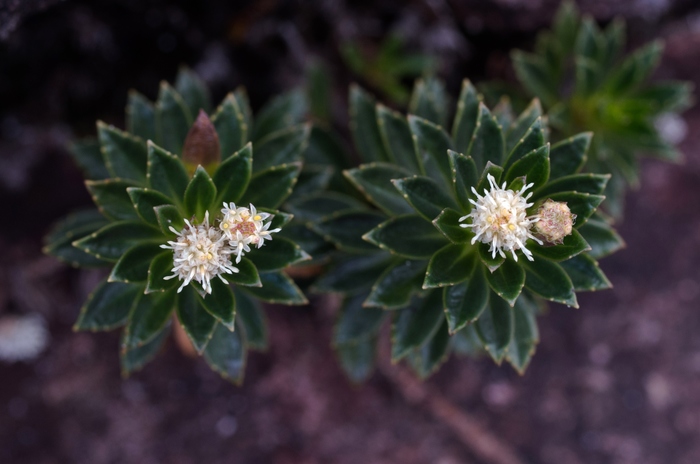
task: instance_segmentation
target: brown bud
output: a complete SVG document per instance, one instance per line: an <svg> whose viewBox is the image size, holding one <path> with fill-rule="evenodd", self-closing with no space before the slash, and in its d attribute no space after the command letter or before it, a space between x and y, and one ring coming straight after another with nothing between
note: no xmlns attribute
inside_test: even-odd
<svg viewBox="0 0 700 464"><path fill-rule="evenodd" d="M540 219L534 224L535 234L550 244L561 244L566 236L571 235L576 215L571 213L570 209L565 202L558 202L548 199L540 207L537 215Z"/></svg>
<svg viewBox="0 0 700 464"><path fill-rule="evenodd" d="M196 120L190 129L185 140L183 150L183 160L188 168L193 172L199 164L206 168L219 163L221 159L219 138L215 128L204 110L200 110Z"/></svg>

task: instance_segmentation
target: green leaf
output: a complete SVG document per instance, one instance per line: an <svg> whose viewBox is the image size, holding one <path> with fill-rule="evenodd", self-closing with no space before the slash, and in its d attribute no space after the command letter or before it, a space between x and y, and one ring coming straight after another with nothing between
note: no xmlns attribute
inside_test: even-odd
<svg viewBox="0 0 700 464"><path fill-rule="evenodd" d="M270 208L275 209L288 197L296 183L298 177L301 170L301 162L278 165L267 169L256 174L252 177L247 189L242 198L241 203L246 204L251 203L260 208Z"/></svg>
<svg viewBox="0 0 700 464"><path fill-rule="evenodd" d="M408 304L412 295L420 290L427 264L425 261L403 260L387 268L384 272L377 280L373 286L370 294L364 302L364 306L371 307L379 307L385 309L394 309L401 308Z"/></svg>
<svg viewBox="0 0 700 464"><path fill-rule="evenodd" d="M586 161L586 154L590 145L593 134L590 132L585 132L561 141L551 146L550 154L550 179L553 179L574 174L580 170Z"/></svg>
<svg viewBox="0 0 700 464"><path fill-rule="evenodd" d="M452 129L452 137L454 141L456 151L462 153L467 152L472 139L480 112L479 107L481 99L476 90L469 80L465 79L462 84Z"/></svg>
<svg viewBox="0 0 700 464"><path fill-rule="evenodd" d="M423 173L438 181L450 181L452 176L447 151L453 148L451 139L441 126L436 125L430 121L409 114L408 119L409 126L413 135L415 151Z"/></svg>
<svg viewBox="0 0 700 464"><path fill-rule="evenodd" d="M246 190L250 181L252 170L252 144L248 143L247 145L223 161L214 173L213 180L218 193L217 198L214 204L218 205L224 202L237 202Z"/></svg>
<svg viewBox="0 0 700 464"><path fill-rule="evenodd" d="M243 148L247 141L249 128L242 110L239 106L237 99L233 93L229 93L211 117L211 121L215 128L219 138L221 153L221 159L225 160Z"/></svg>
<svg viewBox="0 0 700 464"><path fill-rule="evenodd" d="M178 296L178 303L176 306L176 311L177 317L185 332L192 343L196 351L201 355L212 337L218 321L204 309L193 286L186 286Z"/></svg>
<svg viewBox="0 0 700 464"><path fill-rule="evenodd" d="M376 339L371 338L369 339L364 339L354 343L336 346L335 349L340 361L341 366L346 374L353 383L360 383L366 380L371 374L374 368L376 355Z"/></svg>
<svg viewBox="0 0 700 464"><path fill-rule="evenodd" d="M153 360L161 349L165 342L169 333L169 323L154 336L152 340L139 347L122 350L120 353L120 364L123 377L127 377L132 373L141 369L148 363Z"/></svg>
<svg viewBox="0 0 700 464"><path fill-rule="evenodd" d="M174 205L163 205L154 207L154 211L160 228L162 233L172 238L175 234L170 229L171 226L177 231L181 231L184 227L185 223L181 213Z"/></svg>
<svg viewBox="0 0 700 464"><path fill-rule="evenodd" d="M514 314L514 334L507 351L507 360L516 370L520 375L524 374L525 370L534 354L536 346L539 341L539 337L536 319L536 306L521 296L516 302L513 310Z"/></svg>
<svg viewBox="0 0 700 464"><path fill-rule="evenodd" d="M204 309L226 327L230 330L234 330L235 315L236 309L236 302L233 292L230 287L219 279L212 279L210 283L211 285L211 293L200 295L200 302Z"/></svg>
<svg viewBox="0 0 700 464"><path fill-rule="evenodd" d="M369 211L344 211L327 217L312 225L313 230L323 236L327 241L331 242L341 249L353 253L370 253L378 251L373 244L367 242L362 239L363 235L373 229L385 219L385 215Z"/></svg>
<svg viewBox="0 0 700 464"><path fill-rule="evenodd" d="M182 67L179 71L176 80L175 88L187 106L191 115L196 115L200 110L204 110L208 114L211 110L211 105L209 92L206 86L196 73L187 68Z"/></svg>
<svg viewBox="0 0 700 464"><path fill-rule="evenodd" d="M262 247L253 249L245 255L252 261L260 272L267 272L282 269L288 266L310 259L310 256L297 245L291 241L281 237L276 237L272 240L266 241Z"/></svg>
<svg viewBox="0 0 700 464"><path fill-rule="evenodd" d="M276 132L270 134L256 143L255 150L255 155L253 159L253 172L257 173L278 165L288 164L301 161L303 153L306 149L308 142L310 131L310 123L298 126L286 127Z"/></svg>
<svg viewBox="0 0 700 464"><path fill-rule="evenodd" d="M627 92L633 90L647 79L658 64L664 48L662 40L656 40L640 48L629 56L620 66L618 71L607 81L606 90L613 95Z"/></svg>
<svg viewBox="0 0 700 464"><path fill-rule="evenodd" d="M144 241L148 241L155 242L162 241L162 235L158 230L141 222L131 221L121 221L112 223L89 235L79 240L74 241L73 245L85 252L89 253L101 259L116 261L131 247Z"/></svg>
<svg viewBox="0 0 700 464"><path fill-rule="evenodd" d="M654 113L670 112L681 111L687 108L692 100L693 85L689 82L681 81L663 81L646 86L634 93L633 98L645 101L654 106Z"/></svg>
<svg viewBox="0 0 700 464"><path fill-rule="evenodd" d="M419 176L393 180L392 183L403 196L406 201L422 216L430 222L434 219L446 208L457 208L458 206L454 200L445 192L439 184L430 178Z"/></svg>
<svg viewBox="0 0 700 464"><path fill-rule="evenodd" d="M248 96L244 87L238 87L233 93L239 108L244 117L244 121L249 133L252 128L253 122L253 118ZM250 140L248 138L244 138L244 143Z"/></svg>
<svg viewBox="0 0 700 464"><path fill-rule="evenodd" d="M366 208L366 204L353 197L343 194L330 191L321 191L289 202L286 206L287 210L294 214L294 218L306 222L311 222L320 220L325 217L333 214L348 210L355 211ZM275 228L274 223L270 228ZM394 187L389 184L390 187Z"/></svg>
<svg viewBox="0 0 700 464"><path fill-rule="evenodd" d="M571 258L585 251L592 249L586 241L578 231L574 229L571 234L564 238L563 243L552 246L540 245L533 241L527 245L529 250L533 252L535 255L540 256L553 261L563 261Z"/></svg>
<svg viewBox="0 0 700 464"><path fill-rule="evenodd" d="M156 216L154 208L159 206L172 204L172 200L155 190L144 188L138 188L130 187L126 189L131 201L133 210L135 209L139 217L151 225L158 226L158 220Z"/></svg>
<svg viewBox="0 0 700 464"><path fill-rule="evenodd" d="M413 141L413 137L407 121L403 115L388 108L378 103L377 108L377 116L378 124L384 145L393 162L398 166L404 166L409 172L419 172L420 168L416 155Z"/></svg>
<svg viewBox="0 0 700 464"><path fill-rule="evenodd" d="M206 171L202 166L198 166L185 192L184 203L186 214L195 217L200 224L204 219L205 213L214 206L217 195L217 190L214 183Z"/></svg>
<svg viewBox="0 0 700 464"><path fill-rule="evenodd" d="M412 212L412 208L404 199L391 182L394 179L406 177L411 174L406 169L386 163L369 163L354 169L344 171L345 176L367 199L389 215L407 214Z"/></svg>
<svg viewBox="0 0 700 464"><path fill-rule="evenodd" d="M305 98L307 99L311 115L316 119L322 121L330 121L332 112L332 88L333 84L329 70L327 66L317 59L312 59L306 67L305 74L306 81L305 88Z"/></svg>
<svg viewBox="0 0 700 464"><path fill-rule="evenodd" d="M587 254L581 254L560 264L573 283L574 290L579 291L593 291L613 288L611 283L600 269L594 258Z"/></svg>
<svg viewBox="0 0 700 464"><path fill-rule="evenodd" d="M375 99L357 85L353 84L350 88L349 102L350 114L350 128L353 138L354 144L362 162L385 161L391 160L382 141L380 130L377 121L377 114L375 106Z"/></svg>
<svg viewBox="0 0 700 464"><path fill-rule="evenodd" d="M134 301L142 291L142 286L122 283L109 283L103 280L98 287L93 291L81 309L79 317L73 328L75 331L82 330L103 331L110 330L123 325L127 322L130 310Z"/></svg>
<svg viewBox="0 0 700 464"><path fill-rule="evenodd" d="M479 356L483 350L483 345L477 334L475 326L472 324L467 326L452 336L452 350L457 354L463 356L471 356L469 357Z"/></svg>
<svg viewBox="0 0 700 464"><path fill-rule="evenodd" d="M487 306L490 292L483 267L478 265L474 267L474 271L466 281L450 286L444 288L443 293L443 305L449 327L449 331L453 334L461 330L467 325L477 320Z"/></svg>
<svg viewBox="0 0 700 464"><path fill-rule="evenodd" d="M538 117L523 137L523 138L519 140L513 149L509 153L504 165L504 168L507 170L515 163L528 154L544 146L545 142L542 119Z"/></svg>
<svg viewBox="0 0 700 464"><path fill-rule="evenodd" d="M307 102L304 93L300 90L293 90L277 97L266 104L257 115L252 134L252 140L256 142L260 141L269 135L273 133L297 124L301 123L304 119L308 110Z"/></svg>
<svg viewBox="0 0 700 464"><path fill-rule="evenodd" d="M354 296L345 298L342 302L339 316L334 328L333 341L334 346L360 342L364 339L372 338L379 330L386 316L386 312L380 309L362 306L367 294L360 294Z"/></svg>
<svg viewBox="0 0 700 464"><path fill-rule="evenodd" d="M148 183L150 187L160 192L175 202L175 204L181 204L186 189L189 182L189 176L181 160L172 154L166 151L149 141L148 146Z"/></svg>
<svg viewBox="0 0 700 464"><path fill-rule="evenodd" d="M109 282L137 283L146 282L148 278L148 272L151 262L157 255L161 254L162 250L157 243L145 243L136 245L127 250L119 259L112 271L108 279Z"/></svg>
<svg viewBox="0 0 700 464"><path fill-rule="evenodd" d="M392 351L391 356L393 363L408 355L411 350L422 345L436 333L444 319L442 308L440 303L441 291L432 291L427 297L415 299L410 306L397 312L392 325Z"/></svg>
<svg viewBox="0 0 700 464"><path fill-rule="evenodd" d="M109 265L109 262L97 258L73 246L73 242L89 235L108 224L108 220L95 210L88 210L75 213L68 216L54 225L51 231L46 237L43 252L53 256L76 267L95 267Z"/></svg>
<svg viewBox="0 0 700 464"><path fill-rule="evenodd" d="M350 165L349 156L347 150L345 141L341 139L337 133L331 129L322 127L317 124L312 126L306 150L303 156L306 165L332 166L338 169L344 169Z"/></svg>
<svg viewBox="0 0 700 464"><path fill-rule="evenodd" d="M144 293L161 292L169 290L179 285L179 280L174 278L166 280L165 278L173 274L174 260L173 252L169 250L164 250L151 260L148 270L148 274L146 288Z"/></svg>
<svg viewBox="0 0 700 464"><path fill-rule="evenodd" d="M82 171L86 179L95 180L108 179L111 175L106 165L99 141L96 139L89 138L78 140L70 144L67 148Z"/></svg>
<svg viewBox="0 0 700 464"><path fill-rule="evenodd" d="M484 265L488 268L490 272L494 272L496 270L502 265L506 258L499 255L499 253L493 254L493 252L489 251L490 245L485 243L478 242L478 251L480 259Z"/></svg>
<svg viewBox="0 0 700 464"><path fill-rule="evenodd" d="M237 306L237 323L244 331L247 345L252 348L262 350L266 349L268 345L268 336L264 314L259 303L240 291L234 290Z"/></svg>
<svg viewBox="0 0 700 464"><path fill-rule="evenodd" d="M247 258L242 258L240 262L235 263L234 266L240 271L232 274L227 274L225 278L229 282L233 284L240 285L258 287L262 286L258 270L255 265Z"/></svg>
<svg viewBox="0 0 700 464"><path fill-rule="evenodd" d="M561 202L566 202L572 213L576 215L576 220L575 227L578 228L583 225L592 214L596 211L597 207L601 204L605 197L600 195L593 195L585 193L567 192L561 192L549 196L550 200Z"/></svg>
<svg viewBox="0 0 700 464"><path fill-rule="evenodd" d="M501 266L492 272L486 274L486 278L491 288L497 295L505 300L512 307L520 294L525 283L525 271L513 259L506 259Z"/></svg>
<svg viewBox="0 0 700 464"><path fill-rule="evenodd" d="M99 210L106 216L114 220L138 219L138 216L127 191L127 188L134 186L134 182L126 181L119 179L106 179L99 181L86 181L86 186Z"/></svg>
<svg viewBox="0 0 700 464"><path fill-rule="evenodd" d="M134 302L129 315L129 320L124 333L124 337L122 341L122 350L128 350L142 346L155 338L168 322L175 305L176 296L176 292L172 291L141 294Z"/></svg>
<svg viewBox="0 0 700 464"><path fill-rule="evenodd" d="M511 125L505 135L506 145L506 153L511 153L516 145L521 141L530 130L532 126L543 114L540 102L537 98L534 98L528 106Z"/></svg>
<svg viewBox="0 0 700 464"><path fill-rule="evenodd" d="M522 265L526 271L526 276L525 287L534 293L548 300L564 304L577 308L578 306L572 282L563 269L559 264L543 259L536 259L533 261L523 261Z"/></svg>
<svg viewBox="0 0 700 464"><path fill-rule="evenodd" d="M511 59L517 76L522 85L532 94L540 98L547 108L559 100L556 91L557 87L548 69L547 64L542 57L536 55L516 50L511 53Z"/></svg>
<svg viewBox="0 0 700 464"><path fill-rule="evenodd" d="M308 301L302 292L290 278L282 272L268 272L259 274L262 285L261 287L245 287L241 289L263 301L274 303L290 305L303 305L308 304Z"/></svg>
<svg viewBox="0 0 700 464"><path fill-rule="evenodd" d="M603 194L607 183L611 176L608 174L603 175L586 173L587 174L578 174L561 177L553 181L548 183L535 192L533 200L546 197L551 194L562 192L576 192L594 194L598 195Z"/></svg>
<svg viewBox="0 0 700 464"><path fill-rule="evenodd" d="M211 368L218 373L224 378L233 382L238 385L242 384L246 360L246 350L243 338L240 330L231 331L221 324L217 324L212 337L207 345L204 354L204 358Z"/></svg>
<svg viewBox="0 0 700 464"><path fill-rule="evenodd" d="M389 255L385 253L374 253L369 255L351 256L347 258L342 258L335 261L333 267L328 270L317 279L312 287L313 291L325 293L331 292L342 293L352 293L364 290L372 285L383 271L389 266Z"/></svg>
<svg viewBox="0 0 700 464"><path fill-rule="evenodd" d="M514 314L513 310L506 301L501 298L490 297L488 304L475 324L477 333L483 344L487 352L497 364L501 363L507 352L507 348L512 340L514 331Z"/></svg>
<svg viewBox="0 0 700 464"><path fill-rule="evenodd" d="M165 82L161 82L158 98L155 105L157 138L160 144L165 150L175 153L181 153L184 141L193 122L193 117L184 100L170 85Z"/></svg>
<svg viewBox="0 0 700 464"><path fill-rule="evenodd" d="M134 90L129 90L128 101L126 111L126 123L127 131L132 134L139 137L144 140L156 140L156 127L155 110L153 104L144 96Z"/></svg>
<svg viewBox="0 0 700 464"><path fill-rule="evenodd" d="M500 185L501 177L503 173L503 169L499 166L492 164L489 162L483 171L476 187L476 191L483 196L486 191L490 191L491 187L488 178L489 175L493 176L496 184ZM473 194L472 198L476 198Z"/></svg>
<svg viewBox="0 0 700 464"><path fill-rule="evenodd" d="M429 222L417 215L407 215L392 218L384 222L364 235L363 238L385 250L405 257L417 259L429 259L434 252L446 245L447 241L437 229Z"/></svg>
<svg viewBox="0 0 700 464"><path fill-rule="evenodd" d="M412 353L409 359L414 370L421 379L425 379L437 370L442 363L446 361L449 355L450 339L447 322L443 321L440 327L433 337L427 342Z"/></svg>
<svg viewBox="0 0 700 464"><path fill-rule="evenodd" d="M98 120L97 126L100 143L106 166L112 177L116 177L128 180L132 180L138 183L144 183L146 179L147 151L146 146L143 141L130 134Z"/></svg>
<svg viewBox="0 0 700 464"><path fill-rule="evenodd" d="M449 244L439 250L431 257L423 285L423 289L450 286L466 280L473 271L477 260L476 254L472 247L466 247L461 244Z"/></svg>
<svg viewBox="0 0 700 464"><path fill-rule="evenodd" d="M444 85L441 81L433 77L429 77L424 79L418 79L415 83L409 106L409 113L413 114L443 127L447 125L447 110L448 108Z"/></svg>
<svg viewBox="0 0 700 464"><path fill-rule="evenodd" d="M588 254L595 259L601 258L611 254L627 246L622 238L611 226L604 222L593 218L591 218L582 226L578 230L583 236L590 246L591 250Z"/></svg>
<svg viewBox="0 0 700 464"><path fill-rule="evenodd" d="M432 221L433 225L448 238L451 242L456 243L463 244L471 240L474 235L469 228L461 228L459 220L463 216L456 211L449 208L446 208L436 219Z"/></svg>
<svg viewBox="0 0 700 464"><path fill-rule="evenodd" d="M455 196L462 207L467 212L471 211L472 206L469 201L471 194L470 189L476 186L478 181L479 177L475 162L472 158L453 151L448 152L452 174L452 179Z"/></svg>
<svg viewBox="0 0 700 464"><path fill-rule="evenodd" d="M549 177L550 170L549 159L549 144L535 150L524 156L516 162L507 170L505 178L506 183L510 183L519 177L525 177L527 184L534 183L532 189L535 190L546 184Z"/></svg>

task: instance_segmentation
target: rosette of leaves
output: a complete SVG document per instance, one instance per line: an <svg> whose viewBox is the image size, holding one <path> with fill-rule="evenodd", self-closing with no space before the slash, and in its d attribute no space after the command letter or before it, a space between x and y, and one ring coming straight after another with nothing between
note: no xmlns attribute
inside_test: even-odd
<svg viewBox="0 0 700 464"><path fill-rule="evenodd" d="M538 35L534 53L513 51L512 59L519 81L530 94L539 98L549 114L549 121L557 137L568 137L585 130L595 132L586 169L591 172L613 173L606 191L606 211L617 217L622 216L624 191L628 186L637 187L639 180L639 156L646 155L669 161L677 161L682 157L672 143L664 139L655 126L655 119L664 113L676 113L691 105L691 83L675 81L648 82L650 76L656 68L663 51L663 43L658 40L641 47L627 56L622 56L625 45L625 22L619 19L612 22L604 29L599 28L591 17L580 15L574 2L563 2L555 17L553 28Z"/></svg>
<svg viewBox="0 0 700 464"><path fill-rule="evenodd" d="M313 227L339 248L331 268L314 284L317 291L342 293L342 304L333 340L344 370L357 382L372 372L380 328L388 318L391 322L392 360L406 359L421 378L433 373L452 351L473 353L484 349L498 364L505 359L523 373L539 341L535 317L545 300L577 307L576 292L604 289L611 286L595 260L622 247L622 241L607 223L591 218L602 201L608 175L580 174L592 134L583 133L549 147L540 103L536 100L516 118L506 102L491 113L468 80L463 85L449 134L446 130L449 108L443 85L436 79L417 82L407 117L379 104L357 86L350 90L350 121L356 147L366 164L344 172L368 203L348 205L318 220ZM547 199L566 203L577 217L574 231L559 244L538 245L530 241L526 244L536 257L531 262L518 253L520 259L493 257L484 243L470 243L474 233L460 226L459 218L469 213L474 197L471 188L483 193L489 174L516 191L526 183L534 183L531 214Z"/></svg>
<svg viewBox="0 0 700 464"><path fill-rule="evenodd" d="M293 305L305 304L307 299L282 269L309 257L296 243L277 234L260 249L254 247L235 265L240 272L225 275L228 285L213 277L211 294L207 294L193 281L178 293L179 279L163 280L173 272L173 252L160 246L176 238L171 229L182 230L185 218L199 225L208 213L213 226L224 201L244 206L251 204L274 215L271 228L283 227L292 217L275 209L289 196L300 175L302 155L307 146L310 129L309 124L295 124L299 119L273 102L262 110L254 121L244 89L229 94L218 107L212 108L206 87L191 71L181 70L174 88L163 81L155 104L133 91L129 96L126 115L126 131L98 121L98 138L76 142L71 151L86 177L86 185L98 209L73 214L57 224L46 240L46 252L77 267L111 267L109 275L86 300L74 329L98 331L124 327L121 339L121 366L125 375L144 366L159 352L172 323L181 325L193 346L213 369L232 381L242 382L247 350L267 347L267 329L260 301Z"/></svg>

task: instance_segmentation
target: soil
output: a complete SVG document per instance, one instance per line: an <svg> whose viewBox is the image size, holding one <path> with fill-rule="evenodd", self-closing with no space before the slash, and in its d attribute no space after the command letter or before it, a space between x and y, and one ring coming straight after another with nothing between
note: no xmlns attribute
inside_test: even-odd
<svg viewBox="0 0 700 464"><path fill-rule="evenodd" d="M460 441L451 429L421 406L408 403L389 375L377 373L363 386L352 386L340 371L330 345L334 301L317 297L308 308L267 307L272 348L249 356L245 384L239 388L223 380L200 360L184 356L170 339L163 353L143 371L124 381L119 374L117 333L73 333L71 327L83 299L100 278L99 272L73 270L41 254L41 238L55 219L90 201L64 146L71 138L92 133L95 118L121 125L127 89L134 86L153 99L160 78L172 80L179 64L186 63L202 74L218 99L237 84L247 85L255 108L276 92L301 83L305 59L318 55L330 63L334 75L339 124L343 124L343 99L350 76L337 53L338 42L360 36L374 43L388 31L412 30L410 45L441 57L441 71L454 95L461 78L508 77L507 50L531 46L535 31L549 22L556 0L427 1L377 1L308 3L270 0L255 2L116 1L92 1L0 2L0 203L5 208L0 225L0 314L41 314L51 333L48 348L33 362L0 363L0 463L272 463L277 464L348 463L485 463ZM700 108L683 114L689 133L680 146L686 158L681 166L645 160L639 190L629 193L627 215L618 228L628 247L600 263L615 289L581 296L579 311L554 305L539 321L541 344L524 377L487 359L452 358L426 383L514 449L526 463L695 464L700 462L700 173ZM667 50L658 77L700 81L700 10L692 1L642 0L612 3L590 0L580 4L603 22L620 13L629 18L632 45L658 36L667 39Z"/></svg>

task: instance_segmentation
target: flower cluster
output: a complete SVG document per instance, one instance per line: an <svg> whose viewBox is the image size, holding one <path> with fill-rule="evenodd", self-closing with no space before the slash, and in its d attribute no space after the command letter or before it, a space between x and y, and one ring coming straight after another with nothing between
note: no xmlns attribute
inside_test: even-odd
<svg viewBox="0 0 700 464"><path fill-rule="evenodd" d="M212 292L211 279L218 277L225 282L222 274L238 273L239 269L232 265L231 255L236 253L236 263L240 262L244 251L250 251L249 245L253 244L260 248L266 239L271 240L271 233L278 232L280 228L269 230L272 214L260 212L251 204L249 208L238 207L233 203L225 204L221 211L223 215L218 228L209 224L209 213L206 212L204 222L194 226L190 221L185 220L186 226L179 232L171 226L170 230L177 235L177 241L169 241L160 248L173 250L174 258L173 274L164 278L168 280L177 277L182 281L178 293L193 280L199 283L207 294Z"/></svg>
<svg viewBox="0 0 700 464"><path fill-rule="evenodd" d="M506 257L504 251L510 251L515 261L519 260L515 252L519 248L529 261L533 261L532 253L525 246L526 239L530 238L541 244L543 243L530 233L531 226L539 220L538 216L527 216L527 208L534 205L526 201L532 196L532 192L523 197L524 192L535 184L526 184L517 192L506 188L505 182L500 188L496 183L495 178L489 174L488 179L490 186L490 190L484 189L484 196L480 196L473 186L471 191L477 196L477 200L469 200L475 207L470 214L459 218L460 223L470 217L472 224L459 224L463 228L472 228L475 234L471 241L472 245L477 241L490 244L490 250L494 259L497 253L502 257Z"/></svg>

